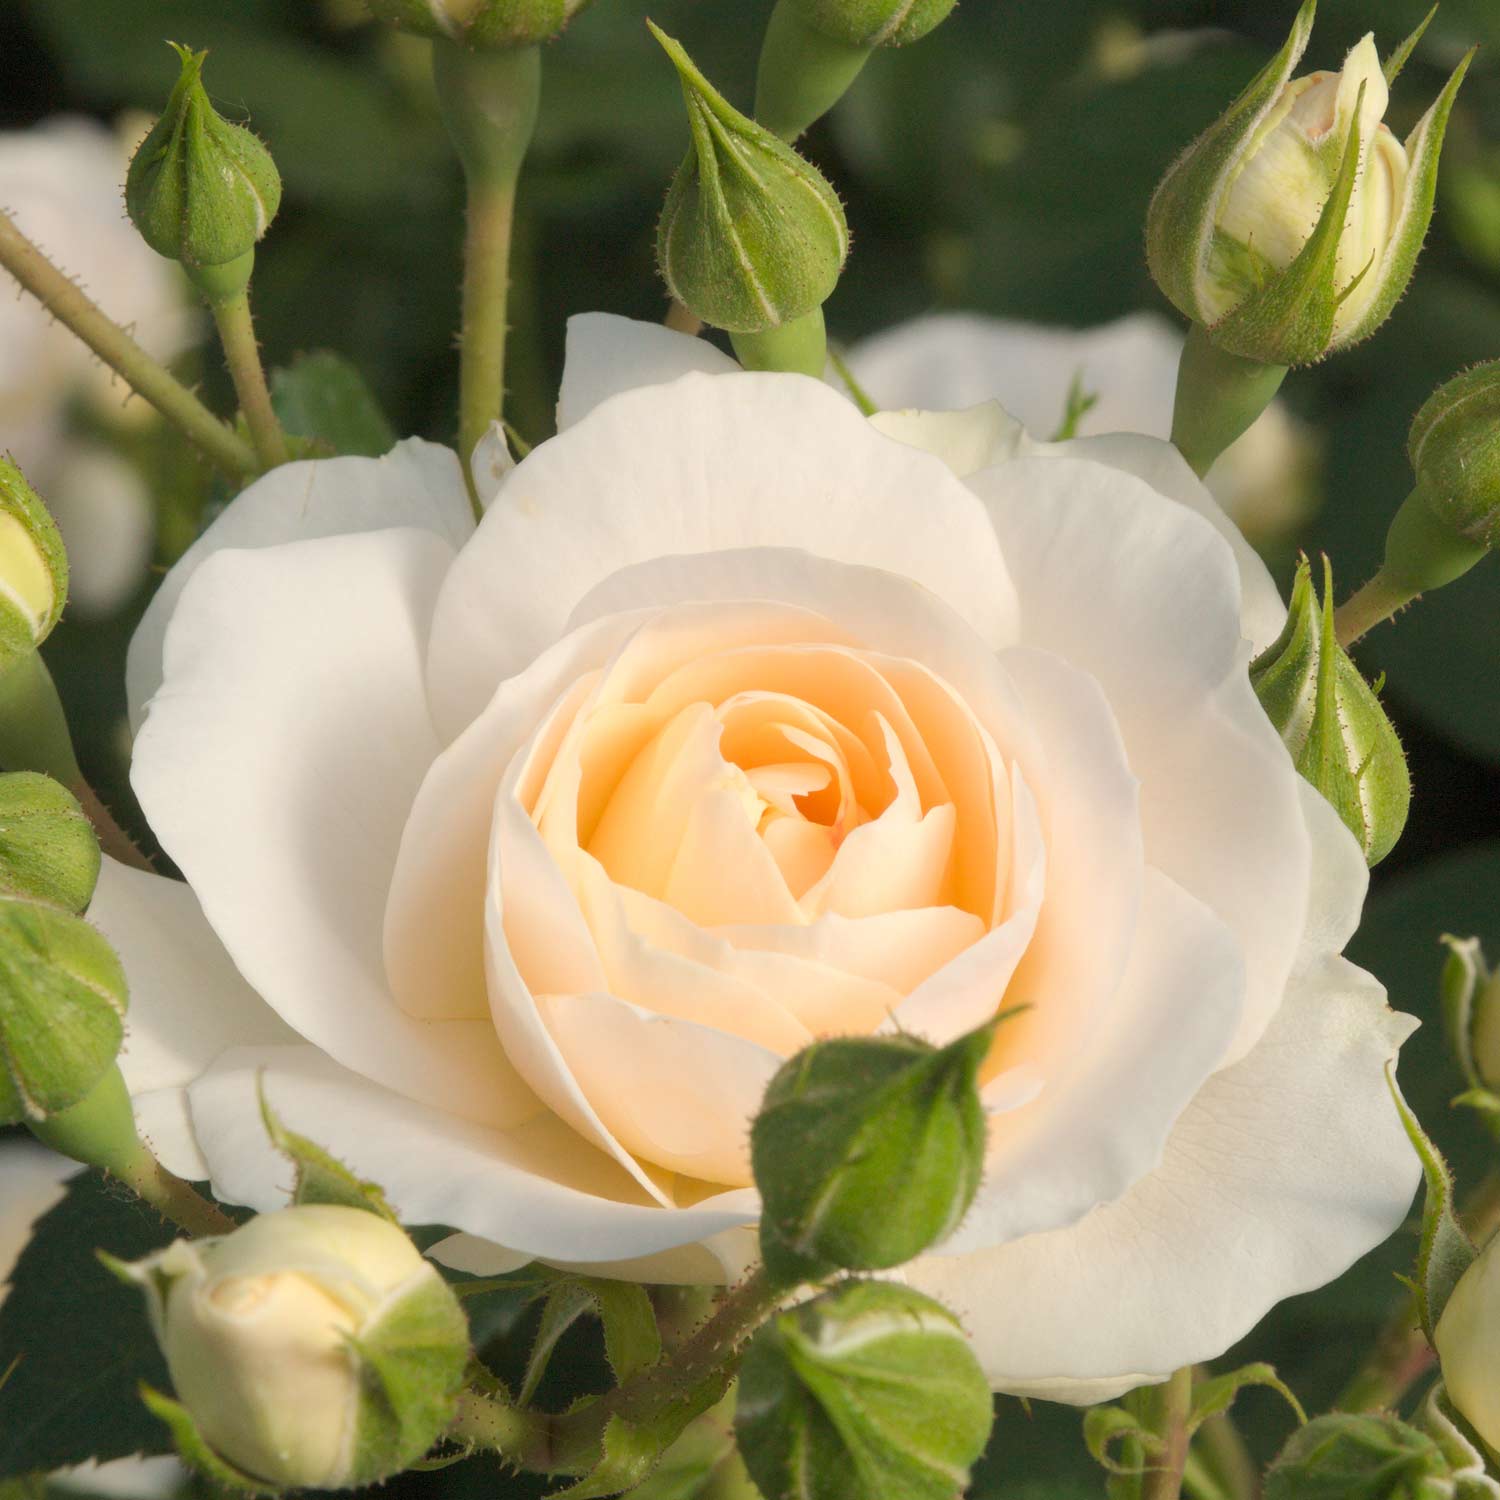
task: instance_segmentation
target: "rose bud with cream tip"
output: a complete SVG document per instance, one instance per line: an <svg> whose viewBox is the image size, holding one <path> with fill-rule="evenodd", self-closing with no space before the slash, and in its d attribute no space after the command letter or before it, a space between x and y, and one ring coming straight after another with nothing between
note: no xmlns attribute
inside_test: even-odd
<svg viewBox="0 0 1500 1500"><path fill-rule="evenodd" d="M378 1482L412 1465L450 1424L470 1352L466 1321L453 1293L398 1226L359 1208L311 1203L260 1215L227 1236L179 1241L133 1265L107 1261L115 1272L145 1289L152 1325L167 1361L178 1400L149 1392L147 1402L171 1426L185 1457L221 1480L241 1489L342 1488Z"/></svg>
<svg viewBox="0 0 1500 1500"><path fill-rule="evenodd" d="M43 641L57 623L67 599L68 569L64 546L51 516L16 464L8 457L0 454L0 676Z"/></svg>
<svg viewBox="0 0 1500 1500"><path fill-rule="evenodd" d="M989 1386L956 1318L938 1302L907 1287L885 1282L848 1281L810 1302L776 1315L755 1334L742 1363L735 1424L740 1453L760 1492L767 1497L796 1496L803 1500L955 1500L985 1446L994 1416Z"/></svg>
<svg viewBox="0 0 1500 1500"><path fill-rule="evenodd" d="M1495 1353L1500 1347L1500 1238L1492 1238L1458 1281L1436 1324L1433 1341L1439 1358L1448 1399L1492 1453L1500 1450L1500 1370Z"/></svg>
<svg viewBox="0 0 1500 1500"><path fill-rule="evenodd" d="M560 34L590 0L368 0L369 12L376 18L421 36L451 40L478 50L496 50L544 42Z"/></svg>

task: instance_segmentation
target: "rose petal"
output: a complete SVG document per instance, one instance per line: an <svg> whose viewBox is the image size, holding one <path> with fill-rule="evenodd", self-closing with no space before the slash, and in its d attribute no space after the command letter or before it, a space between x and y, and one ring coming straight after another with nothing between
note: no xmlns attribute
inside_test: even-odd
<svg viewBox="0 0 1500 1500"><path fill-rule="evenodd" d="M1309 864L1308 841L1291 761L1249 685L1238 617L1237 571L1228 546L1203 519L1122 472L1072 459L1020 459L976 475L970 482L985 497L1022 589L1023 635L1099 681L1119 723L1131 768L1140 780L1142 822L1147 859L1212 908L1238 936L1247 959L1247 1004L1230 1058L1243 1055L1281 1000L1304 919Z"/></svg>
<svg viewBox="0 0 1500 1500"><path fill-rule="evenodd" d="M361 1175L382 1183L404 1223L447 1225L520 1254L562 1262L628 1261L695 1245L757 1219L758 1197L745 1189L712 1196L686 1209L663 1209L647 1197L625 1172L554 1117L544 1114L508 1130L486 1127L394 1094L336 1066L315 1048L252 1048L225 1055L191 1091L194 1124L220 1198L265 1212L286 1205L290 1168L267 1140L255 1097L260 1078L271 1106L289 1128L310 1136ZM707 1255L690 1258L699 1274L714 1262Z"/></svg>
<svg viewBox="0 0 1500 1500"><path fill-rule="evenodd" d="M407 809L437 747L421 695L420 658L430 600L451 557L449 545L428 531L390 530L216 554L201 565L183 592L166 639L164 683L136 745L132 781L156 833L192 885L207 917L246 980L296 1031L357 1072L473 1119L503 1124L536 1108L484 1021L416 1022L397 1007L385 980L380 944L385 897Z"/></svg>
<svg viewBox="0 0 1500 1500"><path fill-rule="evenodd" d="M781 375L687 376L672 385L641 388L616 397L528 457L512 474L443 586L429 655L429 689L442 731L451 738L476 714L500 682L562 635L569 613L590 589L623 567L651 558L772 544L881 567L919 582L949 601L992 646L1014 638L1013 591L992 532L964 487L938 461L876 434L847 402L817 382ZM913 496L921 498L922 524L912 526Z"/></svg>
<svg viewBox="0 0 1500 1500"><path fill-rule="evenodd" d="M472 533L475 526L457 459L450 449L410 438L379 459L353 457L293 462L273 469L246 489L221 512L174 565L151 600L132 639L127 659L126 677L132 727L139 728L149 700L161 684L163 641L182 591L197 568L220 549L259 549L287 542L395 527L427 529L459 548Z"/></svg>
<svg viewBox="0 0 1500 1500"><path fill-rule="evenodd" d="M557 427L560 432L574 425L605 399L636 387L667 383L689 373L722 374L739 372L740 365L706 341L654 324L606 313L592 312L571 316L567 322L564 368L557 407Z"/></svg>

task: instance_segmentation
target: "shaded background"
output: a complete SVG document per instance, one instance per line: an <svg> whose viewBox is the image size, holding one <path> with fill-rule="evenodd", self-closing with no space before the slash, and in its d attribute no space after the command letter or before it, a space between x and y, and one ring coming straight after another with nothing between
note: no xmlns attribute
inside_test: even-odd
<svg viewBox="0 0 1500 1500"><path fill-rule="evenodd" d="M970 0L921 45L877 56L845 101L804 143L846 198L856 250L827 314L833 336L847 342L904 317L943 306L1081 326L1143 308L1170 312L1147 278L1141 244L1145 201L1169 158L1215 115L1284 36L1294 4L1127 0ZM114 119L123 108L158 108L176 72L163 37L212 49L207 82L222 110L252 123L272 147L286 186L282 213L259 255L255 292L260 334L270 364L318 346L341 350L360 364L396 429L447 441L455 425L460 186L426 80L423 45L363 25L358 0L0 0L0 128L19 128L60 109ZM1440 932L1478 932L1500 951L1500 567L1492 561L1370 639L1360 663L1389 675L1385 693L1410 752L1416 793L1406 839L1376 875L1366 921L1352 954L1388 983L1394 1002L1429 1021L1402 1056L1405 1089L1465 1177L1478 1175L1486 1151L1479 1127L1445 1108L1458 1086L1434 1022ZM1448 0L1396 89L1387 122L1404 137L1467 45L1484 45L1453 118L1433 231L1415 285L1374 341L1287 381L1284 398L1324 435L1326 504L1297 540L1328 551L1346 585L1373 571L1387 521L1409 487L1403 440L1412 414L1435 385L1471 362L1500 355L1500 14L1495 0ZM511 352L512 420L528 440L549 432L566 314L588 308L659 319L666 303L653 269L654 216L687 137L676 79L642 25L647 0L599 0L546 55L543 116L521 190ZM1329 1403L1398 1290L1390 1273L1409 1264L1414 1241L1400 1235L1330 1289L1285 1303L1230 1357L1271 1359L1310 1408ZM122 659L148 586L117 619L61 626L46 650L77 724L84 768L127 823L139 823L124 779ZM1002 1400L992 1451L972 1493L1015 1500L1099 1494L1101 1477L1083 1453L1075 1411ZM769 0L657 0L648 8L735 102L747 107ZM1333 66L1367 28L1387 50L1423 16L1427 0L1324 0L1307 66ZM151 454L162 515L158 563L170 562L220 500L206 474ZM540 1493L477 1459L448 1472L400 1481L401 1492ZM1268 1455L1289 1429L1273 1396L1249 1394L1241 1411L1253 1443ZM574 1391L605 1375L589 1333L574 1336L567 1362ZM227 382L207 355L200 376L210 400L227 410ZM528 1331L501 1315L499 1337L515 1357Z"/></svg>

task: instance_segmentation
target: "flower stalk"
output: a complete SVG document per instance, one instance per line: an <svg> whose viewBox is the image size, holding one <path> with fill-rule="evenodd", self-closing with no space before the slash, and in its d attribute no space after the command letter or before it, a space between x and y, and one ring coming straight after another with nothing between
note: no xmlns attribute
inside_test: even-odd
<svg viewBox="0 0 1500 1500"><path fill-rule="evenodd" d="M519 173L534 132L540 96L541 56L536 44L491 53L469 52L456 43L438 40L433 43L433 70L444 120L463 166L467 198L460 354L459 453L477 518L480 508L468 462L474 447L503 412L511 248Z"/></svg>
<svg viewBox="0 0 1500 1500"><path fill-rule="evenodd" d="M1192 323L1179 364L1171 434L1171 440L1201 479L1221 454L1258 419L1278 392L1289 367L1271 364L1229 353L1214 344L1202 324Z"/></svg>
<svg viewBox="0 0 1500 1500"><path fill-rule="evenodd" d="M0 210L0 264L60 322L61 322L220 468L236 480L254 474L259 467L254 450L106 314L29 239L4 212Z"/></svg>
<svg viewBox="0 0 1500 1500"><path fill-rule="evenodd" d="M190 278L203 293L214 319L235 391L261 467L270 469L288 461L290 455L285 435L274 411L254 329L249 296L249 282L254 260L254 250L227 265L210 267L184 266Z"/></svg>
<svg viewBox="0 0 1500 1500"><path fill-rule="evenodd" d="M1190 1442L1189 1422L1192 1400L1192 1368L1184 1366L1153 1391L1157 1420L1152 1424L1164 1442L1160 1457L1143 1474L1142 1500L1176 1500L1181 1495Z"/></svg>

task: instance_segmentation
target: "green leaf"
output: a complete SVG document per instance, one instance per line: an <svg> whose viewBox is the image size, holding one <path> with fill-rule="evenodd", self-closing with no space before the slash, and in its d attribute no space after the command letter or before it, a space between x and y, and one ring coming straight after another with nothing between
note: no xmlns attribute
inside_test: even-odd
<svg viewBox="0 0 1500 1500"><path fill-rule="evenodd" d="M753 1489L734 1445L732 1426L735 1398L733 1392L693 1421L662 1457L647 1479L627 1492L623 1500L692 1500L707 1493L753 1494ZM741 1488L733 1488L736 1478Z"/></svg>
<svg viewBox="0 0 1500 1500"><path fill-rule="evenodd" d="M1144 1472L1146 1457L1159 1451L1163 1441L1139 1417L1122 1407L1112 1405L1089 1408L1084 1415L1083 1430L1086 1448L1096 1461L1112 1475L1129 1475ZM1125 1449L1124 1455L1116 1457L1117 1449Z"/></svg>
<svg viewBox="0 0 1500 1500"><path fill-rule="evenodd" d="M139 1382L165 1384L168 1376L139 1295L119 1286L94 1256L100 1245L122 1258L137 1259L172 1242L175 1230L96 1171L73 1177L61 1202L39 1221L12 1274L10 1291L0 1308L0 1372L15 1365L0 1387L0 1478L23 1475L84 1462L171 1451L167 1434L137 1399Z"/></svg>
<svg viewBox="0 0 1500 1500"><path fill-rule="evenodd" d="M603 1435L603 1456L597 1468L576 1484L554 1492L550 1500L597 1500L619 1494L641 1484L649 1475L661 1458L663 1446L654 1428L638 1427L615 1415L608 1420Z"/></svg>
<svg viewBox="0 0 1500 1500"><path fill-rule="evenodd" d="M394 1225L400 1222L379 1186L361 1179L320 1146L287 1128L273 1112L263 1088L257 1084L263 1122L273 1145L292 1161L297 1172L292 1200L294 1204L326 1204L362 1209L376 1214Z"/></svg>
<svg viewBox="0 0 1500 1500"><path fill-rule="evenodd" d="M1393 1069L1388 1069L1389 1085L1409 1139L1421 1162L1426 1186L1414 1290L1422 1325L1430 1342L1438 1320L1461 1275L1476 1259L1475 1248L1456 1218L1453 1205L1454 1189L1453 1177L1445 1161L1404 1100L1396 1084Z"/></svg>
<svg viewBox="0 0 1500 1500"><path fill-rule="evenodd" d="M291 366L275 369L270 382L275 411L288 433L323 441L334 454L380 457L396 443L396 435L359 370L343 356L328 350L299 354Z"/></svg>
<svg viewBox="0 0 1500 1500"><path fill-rule="evenodd" d="M233 1493L273 1497L283 1491L243 1472L220 1457L205 1440L190 1412L178 1402L143 1381L139 1393L143 1405L169 1429L177 1453L186 1463L214 1485L227 1489Z"/></svg>

